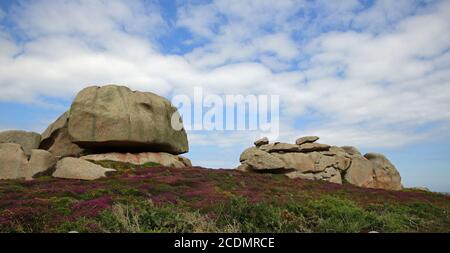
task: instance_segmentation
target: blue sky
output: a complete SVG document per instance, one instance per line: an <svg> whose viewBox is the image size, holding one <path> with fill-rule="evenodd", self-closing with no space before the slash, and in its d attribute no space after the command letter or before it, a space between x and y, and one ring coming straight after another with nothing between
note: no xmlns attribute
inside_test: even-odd
<svg viewBox="0 0 450 253"><path fill-rule="evenodd" d="M126 85L134 89L154 92L170 99L177 94L191 94L194 86L201 86L207 94L275 94L280 96L281 109L279 141L292 142L301 135L320 135L322 143L357 146L364 152L384 152L398 168L406 186L426 186L434 190L450 192L450 21L450 2L429 0L369 1L346 0L342 1L270 0L164 1L14 1L0 0L0 130L21 129L41 132L68 108L77 91L89 85L113 83ZM199 166L232 168L237 165L239 154L259 136L259 132L190 131L190 158Z"/></svg>

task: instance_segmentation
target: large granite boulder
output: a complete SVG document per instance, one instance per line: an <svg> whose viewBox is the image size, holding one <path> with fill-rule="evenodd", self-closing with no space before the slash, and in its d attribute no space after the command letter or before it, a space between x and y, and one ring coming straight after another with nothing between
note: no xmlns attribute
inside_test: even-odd
<svg viewBox="0 0 450 253"><path fill-rule="evenodd" d="M79 156L84 151L79 146L73 143L71 138L68 132L68 127L69 113L68 111L63 114L42 133L42 139L40 145L39 144L40 149L44 149L47 150L53 154L58 157L66 157L70 156L75 157Z"/></svg>
<svg viewBox="0 0 450 253"><path fill-rule="evenodd" d="M365 158L361 156L362 157L353 157L351 165L348 169L345 174L345 180L349 183L360 187L371 188L375 185L373 184L374 178L373 168L375 166L370 161Z"/></svg>
<svg viewBox="0 0 450 253"><path fill-rule="evenodd" d="M376 153L368 153L363 156L373 163L374 173L374 179L373 188L381 188L395 190L402 190L401 177L395 166L382 154Z"/></svg>
<svg viewBox="0 0 450 253"><path fill-rule="evenodd" d="M82 148L91 149L103 149L132 150L165 152L173 154L179 154L188 152L188 140L184 128L174 129L171 124L180 118L176 108L166 99L153 93L133 91L124 86L109 85L101 87L95 86L86 88L79 92L72 104L69 115L68 132L73 142Z"/></svg>
<svg viewBox="0 0 450 253"><path fill-rule="evenodd" d="M44 172L50 169L54 166L56 162L56 158L49 152L44 150L32 149L30 159L28 159L24 152L22 148L19 144L11 143L2 143L0 146L0 179L21 179L19 178L32 179L36 175L42 172Z"/></svg>
<svg viewBox="0 0 450 253"><path fill-rule="evenodd" d="M31 155L31 150L34 149L38 149L41 138L40 134L33 132L29 132L17 130L10 130L12 131L8 131L0 132L0 143L15 143L20 145L24 151L27 156Z"/></svg>
<svg viewBox="0 0 450 253"><path fill-rule="evenodd" d="M60 160L56 165L56 169L52 175L53 177L67 179L93 180L105 177L110 173L117 170L106 168L83 159L70 157L67 157Z"/></svg>
<svg viewBox="0 0 450 253"><path fill-rule="evenodd" d="M136 165L143 165L147 163L156 163L162 166L167 167L171 167L180 168L187 167L192 165L189 159L184 157L162 152L145 152L143 153L113 153L95 154L79 157L82 159L90 161L113 161L133 164Z"/></svg>
<svg viewBox="0 0 450 253"><path fill-rule="evenodd" d="M280 173L285 175L290 178L296 178L312 180L323 180L334 183L341 184L345 181L349 183L360 187L375 188L380 188L392 190L398 190L402 189L400 175L393 164L383 155L374 153L370 153L363 156L356 148L349 146L339 147L316 143L315 142L320 138L316 136L307 136L296 139L296 144L282 143L277 142L272 144L259 141L255 142L255 147L248 148L241 154L240 159L241 164L235 169L245 172L251 172Z"/></svg>

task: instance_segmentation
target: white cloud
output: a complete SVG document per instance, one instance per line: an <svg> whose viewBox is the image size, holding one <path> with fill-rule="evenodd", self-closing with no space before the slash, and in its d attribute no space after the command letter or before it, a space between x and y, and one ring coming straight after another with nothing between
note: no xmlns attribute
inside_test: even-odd
<svg viewBox="0 0 450 253"><path fill-rule="evenodd" d="M354 17L353 20L352 25L357 28L362 28L367 29L373 32L380 32L393 29L392 25L410 15L415 13L421 1L415 0L398 0L394 1L386 0L379 0L375 1L372 7L368 9L363 11Z"/></svg>
<svg viewBox="0 0 450 253"><path fill-rule="evenodd" d="M13 10L20 35L28 39L20 43L13 40L6 29L0 27L0 100L43 104L42 96L70 98L83 87L91 84L112 83L126 84L135 89L152 91L167 96L172 93L192 93L192 86L201 85L208 93L261 94L279 94L282 102L282 139L291 142L303 134L318 134L329 143L388 147L408 144L430 136L432 132L416 133L416 128L428 124L448 124L450 120L450 52L449 3L441 2L413 16L408 16L416 6L410 2L392 3L392 9L387 1L378 2L371 8L354 13L362 7L359 1L320 2L298 1L215 1L207 5L189 5L179 9L176 25L190 30L201 43L191 51L183 55L169 55L158 52L157 37L170 28L162 18L156 6L145 7L136 1L95 1L59 2L47 1L25 2ZM213 133L201 137L192 132L192 143L209 145L212 137L217 140L215 144L225 147L252 141L254 136ZM332 27L353 23L355 27L369 29L361 31L333 31ZM313 9L319 16L311 19L300 16L301 11L311 14ZM298 118L315 119L294 127ZM371 20L382 20L376 24Z"/></svg>

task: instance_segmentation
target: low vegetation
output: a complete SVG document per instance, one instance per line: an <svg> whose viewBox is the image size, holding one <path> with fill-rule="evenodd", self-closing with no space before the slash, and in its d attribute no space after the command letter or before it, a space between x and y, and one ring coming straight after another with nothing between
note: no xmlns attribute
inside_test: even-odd
<svg viewBox="0 0 450 253"><path fill-rule="evenodd" d="M157 167L153 164L142 166L134 166L123 164L113 165L121 171L110 177L94 181L66 180L43 177L31 181L13 180L0 182L0 232L113 232L319 232L450 232L450 197L442 194L410 190L392 191L359 188L348 184L341 185L319 181L293 180L280 175L259 174L253 175L231 170L214 170L195 167L181 169Z"/></svg>

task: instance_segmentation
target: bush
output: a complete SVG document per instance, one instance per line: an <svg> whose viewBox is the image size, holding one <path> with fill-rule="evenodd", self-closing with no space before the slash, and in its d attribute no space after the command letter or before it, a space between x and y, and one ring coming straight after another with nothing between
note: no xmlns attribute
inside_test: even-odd
<svg viewBox="0 0 450 253"><path fill-rule="evenodd" d="M382 224L380 231L387 232L418 232L422 231L429 232L450 232L450 212L444 209L438 208L428 203L424 203L416 202L417 203L399 204L395 203L373 204L368 207L369 210L376 215Z"/></svg>
<svg viewBox="0 0 450 253"><path fill-rule="evenodd" d="M308 231L305 227L306 222L303 216L297 216L285 209L269 203L258 203L254 204L249 202L246 198L240 196L236 197L233 197L229 202L219 206L217 211L218 215L217 223L220 228L224 228L232 226L238 228L239 232L249 233L260 232L303 232Z"/></svg>
<svg viewBox="0 0 450 253"><path fill-rule="evenodd" d="M365 232L375 230L380 227L380 222L375 215L359 207L352 201L331 196L328 196L321 199L310 201L306 204L306 208L298 209L307 213L302 214L308 217L312 217L316 222L315 227L312 229L317 232Z"/></svg>
<svg viewBox="0 0 450 253"><path fill-rule="evenodd" d="M173 205L168 205L161 207L157 207L151 202L144 202L140 204L114 204L111 210L105 210L100 216L100 227L106 232L175 232L179 233L194 232L213 232L217 231L214 224L210 220L196 212L185 211Z"/></svg>

